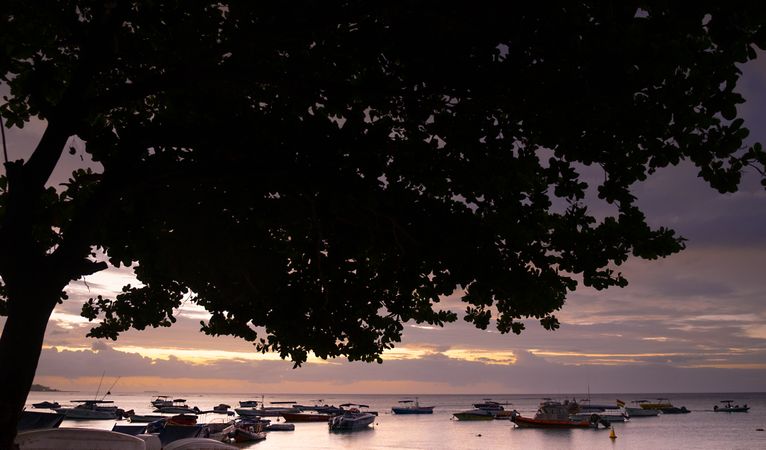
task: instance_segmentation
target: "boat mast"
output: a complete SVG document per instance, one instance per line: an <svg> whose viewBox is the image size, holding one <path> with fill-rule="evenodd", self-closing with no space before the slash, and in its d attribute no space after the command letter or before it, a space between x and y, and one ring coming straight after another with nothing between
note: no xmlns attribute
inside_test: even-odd
<svg viewBox="0 0 766 450"><path fill-rule="evenodd" d="M97 390L95 395L94 400L98 400L98 397L105 373L105 371L103 371L101 377Z"/></svg>
<svg viewBox="0 0 766 450"><path fill-rule="evenodd" d="M107 395L111 395L111 389L114 387L121 377L117 377L117 379L115 380L107 391L101 399L103 401L106 397Z"/></svg>

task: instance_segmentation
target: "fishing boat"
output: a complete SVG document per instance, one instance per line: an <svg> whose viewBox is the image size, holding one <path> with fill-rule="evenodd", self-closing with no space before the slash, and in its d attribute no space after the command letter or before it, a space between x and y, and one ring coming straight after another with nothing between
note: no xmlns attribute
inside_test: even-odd
<svg viewBox="0 0 766 450"><path fill-rule="evenodd" d="M455 418L461 421L467 421L490 420L494 420L495 415L492 411L484 409L473 409L452 414Z"/></svg>
<svg viewBox="0 0 766 450"><path fill-rule="evenodd" d="M574 420L570 418L570 413L567 407L560 402L549 400L545 400L539 407L534 418L528 418L518 415L511 419L519 428L594 428L598 426L599 420L596 414L588 420ZM608 422L603 422L604 427L609 427Z"/></svg>
<svg viewBox="0 0 766 450"><path fill-rule="evenodd" d="M369 412L362 412L359 408L367 408L367 405L356 405L359 407L353 407L346 411L341 415L335 416L328 421L329 429L332 431L351 431L364 429L369 427L375 420L375 415Z"/></svg>
<svg viewBox="0 0 766 450"><path fill-rule="evenodd" d="M395 414L432 414L433 412L434 406L420 406L416 396L415 400L402 400L397 402L405 406L396 406L392 407L392 412Z"/></svg>
<svg viewBox="0 0 766 450"><path fill-rule="evenodd" d="M716 404L713 409L716 412L748 412L750 408L745 403L743 406L737 405L733 405L733 400L724 400L720 402L724 404L724 406L720 407Z"/></svg>
<svg viewBox="0 0 766 450"><path fill-rule="evenodd" d="M72 400L72 403L79 403L77 406L56 408L55 411L59 414L64 415L66 420L114 420L122 417L124 411L114 406L104 406L102 405L114 403L112 401L96 400Z"/></svg>

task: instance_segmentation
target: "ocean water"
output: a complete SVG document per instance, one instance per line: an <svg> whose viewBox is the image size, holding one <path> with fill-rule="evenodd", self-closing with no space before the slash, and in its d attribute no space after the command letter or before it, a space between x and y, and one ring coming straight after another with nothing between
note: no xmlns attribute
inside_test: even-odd
<svg viewBox="0 0 766 450"><path fill-rule="evenodd" d="M469 422L453 420L452 414L467 409L484 398L511 403L506 409L515 409L525 416L533 416L542 398L549 397L559 400L582 398L583 394L567 395L420 395L420 405L435 406L433 415L393 415L390 410L399 400L413 397L396 395L351 395L329 394L319 395L267 394L264 402L291 401L311 405L322 398L322 404L363 403L380 414L372 427L368 430L341 433L330 432L326 423L297 423L293 432L269 432L266 441L240 446L240 448L269 449L621 449L766 449L766 431L757 431L766 428L766 393L678 394L649 394L606 394L590 395L593 403L614 403L618 398L624 401L668 397L675 406L685 406L692 413L644 418L634 418L625 423L614 424L617 439L611 440L607 429L563 430L519 429L507 420ZM161 393L187 399L187 404L205 410L222 402L234 406L241 400L261 400L261 394L185 394ZM150 400L158 393L124 394L117 392L107 398L123 409L133 409L139 414L151 414ZM66 392L32 392L27 405L45 400L57 401L63 405L72 399L93 398L93 394ZM752 409L747 413L729 413L713 412L713 407L722 400L731 400L739 404L748 404ZM115 421L65 421L61 426L111 429ZM199 417L201 421L225 417L220 415L212 414Z"/></svg>

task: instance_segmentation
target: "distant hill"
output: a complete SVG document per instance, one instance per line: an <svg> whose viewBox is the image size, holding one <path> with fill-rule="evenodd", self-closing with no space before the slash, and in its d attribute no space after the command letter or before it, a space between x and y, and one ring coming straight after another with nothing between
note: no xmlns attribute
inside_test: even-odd
<svg viewBox="0 0 766 450"><path fill-rule="evenodd" d="M43 385L37 384L33 384L30 389L30 391L45 392L60 392L59 390L48 387Z"/></svg>

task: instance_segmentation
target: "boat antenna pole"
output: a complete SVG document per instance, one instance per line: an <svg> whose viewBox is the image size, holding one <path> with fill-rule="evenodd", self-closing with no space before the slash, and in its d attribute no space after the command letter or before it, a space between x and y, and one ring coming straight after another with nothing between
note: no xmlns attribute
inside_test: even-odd
<svg viewBox="0 0 766 450"><path fill-rule="evenodd" d="M105 373L105 371L103 371L102 374L97 390L94 400L98 400L98 397Z"/></svg>

